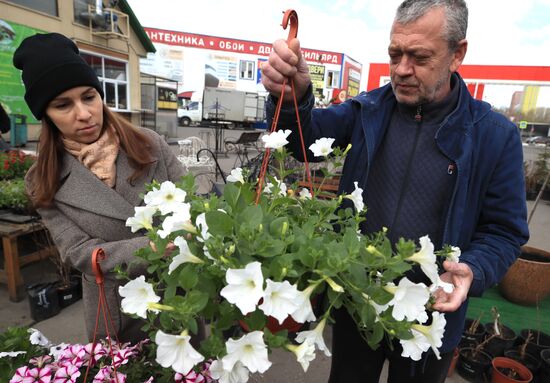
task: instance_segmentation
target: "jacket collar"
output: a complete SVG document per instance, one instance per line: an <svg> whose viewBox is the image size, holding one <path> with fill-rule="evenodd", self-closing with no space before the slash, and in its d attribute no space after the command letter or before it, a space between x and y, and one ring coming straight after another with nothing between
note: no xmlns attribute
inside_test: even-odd
<svg viewBox="0 0 550 383"><path fill-rule="evenodd" d="M456 107L442 123L436 134L436 140L441 150L455 162L464 155L464 140L469 138L474 125L481 119L490 112L491 108L489 104L472 98L461 76L456 72L452 75L457 76L459 89L458 103ZM375 151L382 139L383 134L374 133L369 127L381 127L384 131L388 125L390 116L397 103L390 83L367 93L362 93L362 97L357 97L353 100L361 105L363 128L367 144L369 163L371 163ZM381 116L384 120L380 121Z"/></svg>
<svg viewBox="0 0 550 383"><path fill-rule="evenodd" d="M86 210L99 215L124 220L134 215L134 208L142 203L141 193L145 193L145 183L151 183L158 161L154 161L147 174L135 181L137 187L128 183L127 179L133 173L133 169L130 165L126 153L120 149L116 162L117 173L115 189L110 188L85 167L75 158L67 152L64 153L63 162L60 173L60 181L61 185L55 196L55 200L80 209Z"/></svg>

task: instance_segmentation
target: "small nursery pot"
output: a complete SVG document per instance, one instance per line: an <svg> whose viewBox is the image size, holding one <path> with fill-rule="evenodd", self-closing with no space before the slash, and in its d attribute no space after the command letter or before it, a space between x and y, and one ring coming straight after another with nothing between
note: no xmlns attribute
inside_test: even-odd
<svg viewBox="0 0 550 383"><path fill-rule="evenodd" d="M519 335L521 344L525 343L529 332L531 332L533 338L527 345L526 351L532 355L540 361L540 354L542 350L546 349L550 349L550 335L538 330L530 329L522 329Z"/></svg>
<svg viewBox="0 0 550 383"><path fill-rule="evenodd" d="M541 351L540 355L541 359L541 366L540 368L538 377L540 382L550 382L550 349L546 349Z"/></svg>
<svg viewBox="0 0 550 383"><path fill-rule="evenodd" d="M82 298L81 286L78 280L74 279L71 279L69 285L64 285L60 283L57 286L58 299L60 307L64 308L74 303Z"/></svg>
<svg viewBox="0 0 550 383"><path fill-rule="evenodd" d="M492 383L510 383L514 382L521 383L528 383L533 379L533 375L529 369L519 362L509 358L503 357L495 357L492 361ZM513 372L513 376L509 375Z"/></svg>
<svg viewBox="0 0 550 383"><path fill-rule="evenodd" d="M496 357L504 355L505 351L512 348L517 338L515 331L508 326L502 325L502 332L501 336L494 337L488 342L484 348L484 351L490 354L491 356ZM486 339L494 334L494 328L493 323L485 323L486 335Z"/></svg>
<svg viewBox="0 0 550 383"><path fill-rule="evenodd" d="M483 351L478 352L474 358L472 354L474 350L473 348L463 348L459 350L459 356L457 366L458 374L467 379L473 380L478 379L487 371L491 364L491 356Z"/></svg>
<svg viewBox="0 0 550 383"><path fill-rule="evenodd" d="M465 322L464 330L461 337L460 346L461 348L474 347L480 343L481 343L484 338L486 333L485 326L481 323L479 323L474 333L467 332L474 320L473 319L467 318Z"/></svg>
<svg viewBox="0 0 550 383"><path fill-rule="evenodd" d="M519 362L528 368L535 377L540 369L541 363L540 359L531 354L526 352L522 359L521 353L516 349L512 349L504 352L504 356Z"/></svg>

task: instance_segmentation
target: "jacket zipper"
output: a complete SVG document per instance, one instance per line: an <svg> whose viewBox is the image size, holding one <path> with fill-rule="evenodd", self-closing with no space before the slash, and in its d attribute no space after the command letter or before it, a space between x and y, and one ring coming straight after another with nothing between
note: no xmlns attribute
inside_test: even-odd
<svg viewBox="0 0 550 383"><path fill-rule="evenodd" d="M410 172L412 164L412 161L415 155L418 142L421 130L422 124L422 107L420 104L417 108L414 118L417 123L417 130L415 134L414 143L411 152L409 156L403 184L401 188L400 193L398 200L397 206L392 223L389 227L394 227L396 221L400 213L400 210L402 206L404 194L408 186L410 179Z"/></svg>

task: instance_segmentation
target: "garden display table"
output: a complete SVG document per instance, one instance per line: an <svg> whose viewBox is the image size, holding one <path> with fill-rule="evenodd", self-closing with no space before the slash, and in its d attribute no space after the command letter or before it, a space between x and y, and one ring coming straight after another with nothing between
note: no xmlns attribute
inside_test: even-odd
<svg viewBox="0 0 550 383"><path fill-rule="evenodd" d="M491 309L494 305L498 309L502 323L519 333L520 329L535 329L546 333L550 333L550 296L540 302L538 307L530 307L518 305L507 300L503 297L496 286L485 291L482 297L476 298L470 298L467 314L468 318L474 319L478 318L481 313L483 313L482 323L492 322Z"/></svg>
<svg viewBox="0 0 550 383"><path fill-rule="evenodd" d="M20 268L32 262L47 258L56 254L57 250L55 246L49 245L39 246L38 250L35 250L28 254L20 255L18 247L18 238L26 234L49 235L45 227L40 220L29 222L20 223L4 221L0 220L0 236L2 240L3 259L4 267L0 272L0 283L7 283L9 297L11 301L17 302L24 298L24 288L23 279L21 275Z"/></svg>

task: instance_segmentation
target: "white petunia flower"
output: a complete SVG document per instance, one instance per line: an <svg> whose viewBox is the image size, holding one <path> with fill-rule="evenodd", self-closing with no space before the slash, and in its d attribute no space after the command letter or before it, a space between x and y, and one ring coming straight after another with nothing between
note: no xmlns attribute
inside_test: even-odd
<svg viewBox="0 0 550 383"><path fill-rule="evenodd" d="M308 367L310 362L314 360L316 356L315 353L315 346L311 343L306 341L299 346L294 345L290 344L286 345L286 348L295 354L298 362L299 362L305 372L307 372Z"/></svg>
<svg viewBox="0 0 550 383"><path fill-rule="evenodd" d="M461 250L459 247L455 246L451 246L451 253L449 258L447 258L451 261L456 262L458 263L461 255Z"/></svg>
<svg viewBox="0 0 550 383"><path fill-rule="evenodd" d="M226 280L228 284L220 291L220 295L227 299L231 303L236 305L244 315L251 312L255 311L257 303L263 297L263 276L260 262L253 262L246 265L244 269L228 269L226 273Z"/></svg>
<svg viewBox="0 0 550 383"><path fill-rule="evenodd" d="M18 356L19 355L24 354L27 352L25 351L12 351L8 352L0 352L0 359L3 358L13 358Z"/></svg>
<svg viewBox="0 0 550 383"><path fill-rule="evenodd" d="M179 189L172 181L165 181L161 184L160 189L155 189L145 195L144 200L148 206L157 207L163 215L177 212L182 208L181 205L185 202L186 194L185 190Z"/></svg>
<svg viewBox="0 0 550 383"><path fill-rule="evenodd" d="M209 370L211 377L220 383L246 383L249 378L249 370L245 367L238 361L234 364L233 368L229 370L223 369L223 359L221 360L216 360L211 363Z"/></svg>
<svg viewBox="0 0 550 383"><path fill-rule="evenodd" d="M126 226L132 227L131 228L132 233L134 233L141 229L151 230L153 222L153 215L156 213L157 209L156 207L146 206L138 206L134 208L136 214L132 217L129 217L126 221Z"/></svg>
<svg viewBox="0 0 550 383"><path fill-rule="evenodd" d="M179 236L174 239L174 243L179 249L179 254L173 257L172 261L169 266L168 274L170 274L180 265L184 263L203 263L203 260L202 260L193 254L192 255L187 242L183 237Z"/></svg>
<svg viewBox="0 0 550 383"><path fill-rule="evenodd" d="M302 199L312 199L312 195L309 190L308 188L302 188L300 192L299 193L299 197Z"/></svg>
<svg viewBox="0 0 550 383"><path fill-rule="evenodd" d="M259 307L266 315L275 317L281 325L288 316L299 308L298 291L295 285L291 285L288 281L276 282L268 279L266 282L266 288L263 297L263 302Z"/></svg>
<svg viewBox="0 0 550 383"><path fill-rule="evenodd" d="M157 232L159 236L163 239L167 237L172 233L178 231L183 230L194 233L196 230L192 224L190 218L191 218L190 211L190 204L186 203L182 205L182 209L176 213L172 215L165 218L162 224L162 229Z"/></svg>
<svg viewBox="0 0 550 383"><path fill-rule="evenodd" d="M404 357L408 357L415 361L419 361L422 357L422 353L428 350L430 346L426 338L419 332L413 328L411 330L413 338L405 340L401 339L400 340L401 345L403 349L401 356Z"/></svg>
<svg viewBox="0 0 550 383"><path fill-rule="evenodd" d="M232 170L231 171L230 175L227 176L226 180L229 182L241 182L243 185L245 182L242 172L242 168L239 167Z"/></svg>
<svg viewBox="0 0 550 383"><path fill-rule="evenodd" d="M430 239L428 235L419 238L421 249L406 260L415 262L419 264L422 270L430 280L433 283L437 283L439 275L436 260L436 256L434 252L434 246Z"/></svg>
<svg viewBox="0 0 550 383"><path fill-rule="evenodd" d="M163 367L170 367L175 371L185 375L198 363L202 362L204 358L201 354L196 351L190 343L190 337L185 331L180 335L170 335L158 330L155 336L155 342L157 346L156 362L160 364Z"/></svg>
<svg viewBox="0 0 550 383"><path fill-rule="evenodd" d="M431 285L430 285L429 289L430 293L433 293L440 288L444 290L443 291L447 293L451 293L454 289L454 285L451 283L444 282L438 275L437 280L437 282Z"/></svg>
<svg viewBox="0 0 550 383"><path fill-rule="evenodd" d="M149 308L149 303L156 303L160 301L160 297L156 295L151 284L145 281L145 276L141 275L123 286L119 286L119 293L122 298L121 303L121 307L123 312L137 315L143 318L146 318L146 312Z"/></svg>
<svg viewBox="0 0 550 383"><path fill-rule="evenodd" d="M417 321L423 324L428 318L425 308L430 296L429 291L423 283L416 284L412 282L404 276L399 282L397 287L392 283L385 286L385 290L394 294L393 298L388 304L393 306L392 313L393 318L400 321L406 318L407 321Z"/></svg>
<svg viewBox="0 0 550 383"><path fill-rule="evenodd" d="M60 344L50 347L49 352L50 350L49 354L53 357L55 361L59 360L59 357L64 353L65 349L66 349L72 345L65 343L60 343Z"/></svg>
<svg viewBox="0 0 550 383"><path fill-rule="evenodd" d="M331 355L330 351L324 342L323 333L326 323L326 318L323 318L319 323L314 330L302 331L297 333L296 338L295 337L296 342L301 343L308 342L316 346L319 350L324 352L327 357L330 357Z"/></svg>
<svg viewBox="0 0 550 383"><path fill-rule="evenodd" d="M251 373L258 372L262 373L269 369L272 363L268 359L268 351L263 339L263 332L259 331L253 331L236 340L230 339L226 342L227 355L222 360L224 370L232 370L234 366L237 362L241 362Z"/></svg>
<svg viewBox="0 0 550 383"><path fill-rule="evenodd" d="M262 136L262 140L265 144L265 148L278 149L282 148L284 146L288 143L287 137L291 134L291 130L279 130Z"/></svg>
<svg viewBox="0 0 550 383"><path fill-rule="evenodd" d="M414 338L409 340L400 340L403 347L402 357L409 357L414 360L420 360L421 356L421 353L426 351L431 347L437 358L440 359L440 354L438 348L442 346L442 340L444 333L446 322L444 314L437 312L432 312L432 322L429 326L417 324L413 324L411 330L413 334Z"/></svg>
<svg viewBox="0 0 550 383"><path fill-rule="evenodd" d="M31 334L29 339L30 339L31 344L35 345L44 346L48 346L50 345L50 341L38 330L33 328L29 328L28 331Z"/></svg>
<svg viewBox="0 0 550 383"><path fill-rule="evenodd" d="M303 291L298 291L298 294L296 300L298 307L295 311L291 313L292 318L299 323L303 323L307 321L315 321L316 319L312 309L310 297L316 285L310 285Z"/></svg>
<svg viewBox="0 0 550 383"><path fill-rule="evenodd" d="M287 187L285 183L280 181L277 177L274 177L275 180L279 189L279 194L282 196L286 196L287 192ZM267 194L271 194L273 193L272 188L275 186L270 182L268 182L265 186L263 192Z"/></svg>
<svg viewBox="0 0 550 383"><path fill-rule="evenodd" d="M361 212L364 209L365 205L363 199L363 189L358 187L358 183L356 180L354 183L355 189L352 193L345 196L345 198L351 199L354 205L357 212Z"/></svg>
<svg viewBox="0 0 550 383"><path fill-rule="evenodd" d="M199 229L200 233L200 237L196 239L202 242L203 242L209 239L211 235L208 231L208 226L206 222L206 218L205 213L202 213L197 216L195 223L198 230Z"/></svg>
<svg viewBox="0 0 550 383"><path fill-rule="evenodd" d="M333 151L332 146L335 140L334 138L330 138L322 137L324 138L317 139L314 144L310 145L309 150L311 150L313 153L315 157L323 156L326 157Z"/></svg>

